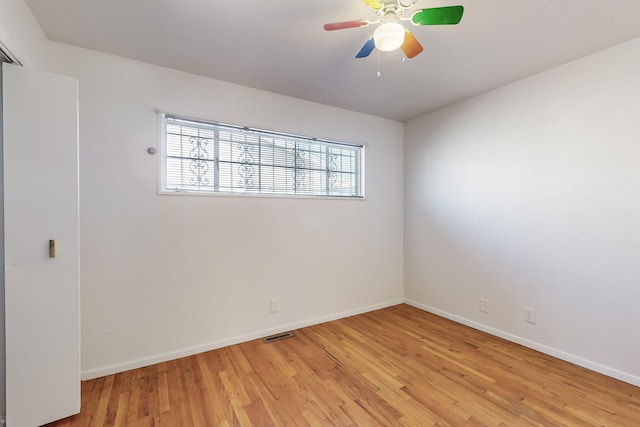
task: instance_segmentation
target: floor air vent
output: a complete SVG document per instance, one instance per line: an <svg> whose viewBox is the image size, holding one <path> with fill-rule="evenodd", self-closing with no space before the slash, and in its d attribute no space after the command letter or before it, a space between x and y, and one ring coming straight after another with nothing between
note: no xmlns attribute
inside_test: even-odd
<svg viewBox="0 0 640 427"><path fill-rule="evenodd" d="M284 332L279 334L268 336L269 337L264 337L263 340L266 343L268 343L284 339L289 338L294 336L292 332Z"/></svg>

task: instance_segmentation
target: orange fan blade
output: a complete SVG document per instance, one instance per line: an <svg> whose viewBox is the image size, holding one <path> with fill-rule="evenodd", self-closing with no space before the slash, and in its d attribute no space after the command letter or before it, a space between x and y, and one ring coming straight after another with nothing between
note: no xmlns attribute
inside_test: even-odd
<svg viewBox="0 0 640 427"><path fill-rule="evenodd" d="M422 46L411 32L407 30L405 33L404 41L401 47L407 58L411 59L419 54L424 50Z"/></svg>

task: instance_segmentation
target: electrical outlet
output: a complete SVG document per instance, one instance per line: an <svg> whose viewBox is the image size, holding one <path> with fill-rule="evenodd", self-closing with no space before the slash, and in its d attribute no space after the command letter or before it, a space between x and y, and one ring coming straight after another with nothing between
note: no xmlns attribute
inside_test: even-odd
<svg viewBox="0 0 640 427"><path fill-rule="evenodd" d="M479 309L481 312L488 313L489 311L489 301L486 299L480 298L479 303Z"/></svg>
<svg viewBox="0 0 640 427"><path fill-rule="evenodd" d="M280 304L278 299L276 298L272 298L270 301L270 313L274 313L278 312L280 308Z"/></svg>
<svg viewBox="0 0 640 427"><path fill-rule="evenodd" d="M525 307L524 310L524 321L528 323L535 324L536 324L536 314L534 309Z"/></svg>

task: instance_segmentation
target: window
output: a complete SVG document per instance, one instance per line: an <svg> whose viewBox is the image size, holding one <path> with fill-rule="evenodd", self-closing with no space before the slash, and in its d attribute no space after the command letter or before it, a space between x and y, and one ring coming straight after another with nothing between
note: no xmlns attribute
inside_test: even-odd
<svg viewBox="0 0 640 427"><path fill-rule="evenodd" d="M162 184L161 192L268 194L363 198L362 176L363 146L333 142L230 125L199 121L162 114L163 151Z"/></svg>

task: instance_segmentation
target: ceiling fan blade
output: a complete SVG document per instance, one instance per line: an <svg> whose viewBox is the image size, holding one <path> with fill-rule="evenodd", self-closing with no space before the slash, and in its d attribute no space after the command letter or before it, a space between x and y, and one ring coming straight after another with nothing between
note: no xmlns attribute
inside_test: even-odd
<svg viewBox="0 0 640 427"><path fill-rule="evenodd" d="M382 1L380 0L363 0L365 4L366 4L371 8L375 10L379 10L382 6Z"/></svg>
<svg viewBox="0 0 640 427"><path fill-rule="evenodd" d="M369 21L363 20L356 20L352 21L349 21L333 23L324 24L323 28L327 31L339 30L344 29L361 27L369 25Z"/></svg>
<svg viewBox="0 0 640 427"><path fill-rule="evenodd" d="M407 30L405 33L405 35L402 47L401 47L407 58L411 59L419 54L423 51L423 47L411 32Z"/></svg>
<svg viewBox="0 0 640 427"><path fill-rule="evenodd" d="M367 40L359 52L357 53L356 58L364 58L369 56L371 52L375 49L375 44L374 39L372 36L371 38Z"/></svg>
<svg viewBox="0 0 640 427"><path fill-rule="evenodd" d="M461 6L454 6L431 8L422 9L414 12L411 17L413 24L418 25L454 25L459 23L462 17L464 8Z"/></svg>

